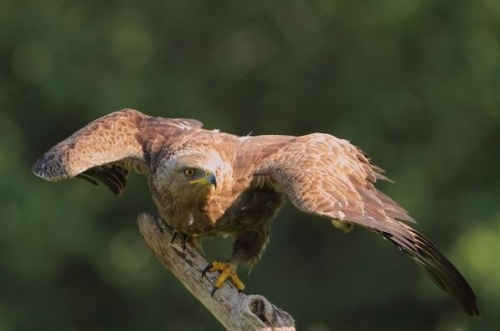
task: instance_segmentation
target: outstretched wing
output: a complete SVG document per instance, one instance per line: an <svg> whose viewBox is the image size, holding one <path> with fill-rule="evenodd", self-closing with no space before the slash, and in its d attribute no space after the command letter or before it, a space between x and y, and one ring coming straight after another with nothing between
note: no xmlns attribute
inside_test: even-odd
<svg viewBox="0 0 500 331"><path fill-rule="evenodd" d="M168 153L168 148L171 141L176 139L186 130L202 128L202 123L192 119L167 119L148 116L131 109L125 109L110 114L95 120L52 148L35 163L32 170L37 176L50 181L60 181L75 177L84 179L96 185L100 182L106 185L116 194L120 194L125 188L128 175L131 169L143 174L149 175L151 159L160 153Z"/></svg>
<svg viewBox="0 0 500 331"><path fill-rule="evenodd" d="M374 185L376 181L386 179L381 173L381 169L371 164L361 151L347 141L325 134L312 134L306 136L298 137L284 145L278 150L268 149L271 153L261 153L259 157L254 155L266 150L261 146L254 148L247 147L252 158L254 175L269 176L284 188L292 203L302 211L324 217L362 226L383 235L422 266L437 284L457 298L466 312L472 316L479 316L476 298L468 283L447 258L443 256L429 240L400 220L414 222L402 207L387 196L376 189ZM271 137L269 146L281 142ZM256 142L264 144L264 137L256 137ZM250 142L244 145L252 146Z"/></svg>

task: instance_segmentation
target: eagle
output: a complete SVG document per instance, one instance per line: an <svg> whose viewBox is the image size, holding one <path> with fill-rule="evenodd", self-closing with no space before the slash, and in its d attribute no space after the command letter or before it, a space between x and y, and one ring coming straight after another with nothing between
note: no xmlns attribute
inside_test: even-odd
<svg viewBox="0 0 500 331"><path fill-rule="evenodd" d="M298 210L330 220L338 228L348 233L354 225L367 229L384 237L416 261L439 287L454 296L468 315L478 317L479 313L476 297L469 284L456 268L437 248L432 242L410 226L414 221L402 207L375 187L377 180L388 180L361 150L347 141L321 132L301 136L279 135L240 136L202 128L202 123L193 119L172 119L149 116L132 109L123 109L98 118L53 147L36 162L32 170L37 177L56 182L78 177L95 184L102 183L118 195L125 189L128 176L132 170L147 177L152 198L159 214L166 224L198 248L204 238L222 235L234 237L232 254L226 262L213 261L202 273L216 271L220 273L214 284L214 292L228 280L241 291L245 288L236 271L240 264L251 266L259 260L269 240L270 222L275 217L287 198Z"/></svg>

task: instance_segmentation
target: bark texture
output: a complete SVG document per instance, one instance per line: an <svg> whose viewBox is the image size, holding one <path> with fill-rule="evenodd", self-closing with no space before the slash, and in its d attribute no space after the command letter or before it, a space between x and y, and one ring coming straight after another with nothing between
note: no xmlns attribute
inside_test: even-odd
<svg viewBox="0 0 500 331"><path fill-rule="evenodd" d="M197 299L208 309L227 330L234 331L248 331L252 330L267 331L295 331L294 319L287 313L279 309L261 295L248 295L239 292L232 284L226 283L212 296L211 292L217 276L215 272L208 272L205 277L200 276L207 263L203 258L191 245L185 245L178 239L172 241L173 233L160 218L156 218L148 214L143 213L138 216L138 225L141 233L150 249L160 261L191 293Z"/></svg>

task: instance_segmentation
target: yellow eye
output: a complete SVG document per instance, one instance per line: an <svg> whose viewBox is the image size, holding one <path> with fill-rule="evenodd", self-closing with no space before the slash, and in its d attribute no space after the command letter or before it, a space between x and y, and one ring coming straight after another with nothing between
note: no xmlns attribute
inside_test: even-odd
<svg viewBox="0 0 500 331"><path fill-rule="evenodd" d="M184 170L184 174L188 177L193 177L196 173L195 169L191 168L188 168Z"/></svg>

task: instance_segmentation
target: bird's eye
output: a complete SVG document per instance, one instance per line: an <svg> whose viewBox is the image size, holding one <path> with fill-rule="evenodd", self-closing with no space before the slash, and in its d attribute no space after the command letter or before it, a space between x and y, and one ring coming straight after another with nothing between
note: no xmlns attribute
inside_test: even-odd
<svg viewBox="0 0 500 331"><path fill-rule="evenodd" d="M188 168L184 170L184 174L188 177L193 177L195 175L196 171L196 170L192 168Z"/></svg>

